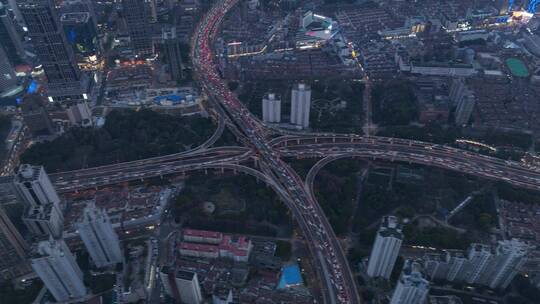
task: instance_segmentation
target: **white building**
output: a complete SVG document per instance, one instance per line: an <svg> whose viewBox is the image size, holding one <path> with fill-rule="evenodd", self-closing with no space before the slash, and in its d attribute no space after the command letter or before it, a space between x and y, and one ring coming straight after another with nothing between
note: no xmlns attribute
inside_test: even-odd
<svg viewBox="0 0 540 304"><path fill-rule="evenodd" d="M305 13L300 21L300 30L296 38L296 44L299 49L308 49L321 47L324 44L329 41L337 35L339 31L338 23L332 20L331 18L316 14L311 11Z"/></svg>
<svg viewBox="0 0 540 304"><path fill-rule="evenodd" d="M311 102L311 90L309 86L305 84L301 83L295 86L292 90L291 103L291 115L290 120L291 124L297 125L302 128L307 128L309 125L310 110Z"/></svg>
<svg viewBox="0 0 540 304"><path fill-rule="evenodd" d="M79 126L92 126L93 122L91 109L86 101L82 101L74 103L67 108L67 114L71 124Z"/></svg>
<svg viewBox="0 0 540 304"><path fill-rule="evenodd" d="M17 79L15 74L15 70L9 61L7 56L3 48L0 48L0 97L8 96L9 92L14 90L17 86Z"/></svg>
<svg viewBox="0 0 540 304"><path fill-rule="evenodd" d="M218 287L214 289L212 296L212 304L228 304L233 303L233 294L231 289L224 287Z"/></svg>
<svg viewBox="0 0 540 304"><path fill-rule="evenodd" d="M457 42L471 41L476 40L482 40L486 41L489 37L490 35L488 31L482 29L480 30L460 31L455 34L455 38Z"/></svg>
<svg viewBox="0 0 540 304"><path fill-rule="evenodd" d="M23 221L33 235L40 236L50 235L55 238L59 238L62 236L64 219L63 215L57 203L50 204L33 208L28 208L23 216Z"/></svg>
<svg viewBox="0 0 540 304"><path fill-rule="evenodd" d="M18 194L28 207L37 207L55 203L57 204L61 201L51 182L42 166L35 166L24 164L19 167L14 179L15 188Z"/></svg>
<svg viewBox="0 0 540 304"><path fill-rule="evenodd" d="M495 249L490 246L481 244L473 243L466 253L458 250L449 250L442 254L429 254L424 257L424 267L426 275L431 279L441 280L487 286L493 289L506 288L527 261L527 255L530 248L528 245L515 239L510 240L501 241Z"/></svg>
<svg viewBox="0 0 540 304"><path fill-rule="evenodd" d="M98 267L104 267L116 264L122 262L122 256L119 239L111 224L108 216L104 210L98 209L92 204L84 209L82 216L82 220L76 224L76 226L82 240L94 263Z"/></svg>
<svg viewBox="0 0 540 304"><path fill-rule="evenodd" d="M463 97L457 105L455 115L455 123L459 126L466 125L469 121L473 112L475 105L475 97L469 92L470 93Z"/></svg>
<svg viewBox="0 0 540 304"><path fill-rule="evenodd" d="M423 276L420 271L420 264L407 260L405 263L400 279L399 279L393 294L390 304L422 304L426 302L429 290L429 281L423 278Z"/></svg>
<svg viewBox="0 0 540 304"><path fill-rule="evenodd" d="M492 257L491 247L483 244L473 243L468 251L468 258L469 266L467 272L467 277L466 281L471 284L476 284L480 283L480 280L483 273L485 273L490 261Z"/></svg>
<svg viewBox="0 0 540 304"><path fill-rule="evenodd" d="M203 298L201 292L197 274L191 271L179 270L166 266L161 268L159 275L165 291L168 295L175 299L177 303L192 304L197 304L202 303Z"/></svg>
<svg viewBox="0 0 540 304"><path fill-rule="evenodd" d="M499 288L503 289L507 287L525 263L527 259L527 255L530 249L528 245L516 239L500 241L496 249L495 254L496 255L492 264L494 271L493 275L489 276L490 280L488 286L493 289Z"/></svg>
<svg viewBox="0 0 540 304"><path fill-rule="evenodd" d="M83 282L83 274L77 264L75 259L67 246L63 240L52 240L39 242L37 250L40 256L31 260L31 266L57 301L62 302L80 298L85 296L87 292Z"/></svg>
<svg viewBox="0 0 540 304"><path fill-rule="evenodd" d="M23 217L24 224L28 227L32 234L41 236L46 235L50 235L56 238L62 236L63 226L63 215L60 206L60 199L55 189L42 166L35 166L24 164L18 168L18 171L14 178L14 187L20 199L25 202L26 208Z"/></svg>
<svg viewBox="0 0 540 304"><path fill-rule="evenodd" d="M262 101L263 117L263 121L269 123L281 123L281 100L277 98L274 93L270 93L265 95Z"/></svg>
<svg viewBox="0 0 540 304"><path fill-rule="evenodd" d="M449 88L449 97L452 103L452 106L456 106L460 101L466 94L467 90L467 87L465 83L465 79L461 77L457 77L459 78L453 78Z"/></svg>
<svg viewBox="0 0 540 304"><path fill-rule="evenodd" d="M397 217L393 216L387 216L383 217L381 226L377 234L369 259L367 271L368 276L373 277L381 277L388 279L390 276L395 263L398 256L403 237L400 224Z"/></svg>
<svg viewBox="0 0 540 304"><path fill-rule="evenodd" d="M202 302L202 296L199 283L197 274L193 272L180 270L176 274L176 286L178 290L180 297L181 302L187 304L198 304Z"/></svg>
<svg viewBox="0 0 540 304"><path fill-rule="evenodd" d="M455 123L459 126L464 125L468 123L473 112L475 104L475 97L473 91L470 90L466 84L464 78L460 77L458 78L454 78L450 86L449 95L452 105L456 107L455 118Z"/></svg>

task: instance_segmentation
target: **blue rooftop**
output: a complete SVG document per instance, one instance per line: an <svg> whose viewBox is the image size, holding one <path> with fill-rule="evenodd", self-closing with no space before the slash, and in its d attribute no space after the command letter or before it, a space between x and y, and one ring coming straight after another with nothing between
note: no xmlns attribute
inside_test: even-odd
<svg viewBox="0 0 540 304"><path fill-rule="evenodd" d="M278 285L278 289L283 289L294 286L300 285L304 284L302 279L299 267L297 264L290 264L292 265L285 266L283 267L281 277Z"/></svg>
<svg viewBox="0 0 540 304"><path fill-rule="evenodd" d="M159 104L160 103L167 100L172 102L173 104L177 104L182 102L187 97L182 94L169 94L171 95L166 95L158 96L154 97L154 102Z"/></svg>
<svg viewBox="0 0 540 304"><path fill-rule="evenodd" d="M27 93L30 94L32 94L36 92L37 90L38 85L35 80L32 80L30 84L27 89Z"/></svg>

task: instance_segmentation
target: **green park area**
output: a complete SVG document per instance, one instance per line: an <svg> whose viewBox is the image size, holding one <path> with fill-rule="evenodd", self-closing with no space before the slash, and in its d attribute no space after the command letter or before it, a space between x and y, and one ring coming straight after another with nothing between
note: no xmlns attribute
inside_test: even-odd
<svg viewBox="0 0 540 304"><path fill-rule="evenodd" d="M213 174L209 171L207 174L201 173L195 173L186 181L185 186L176 198L171 210L177 221L182 221L185 226L197 229L212 230L230 233L240 233L270 236L286 236L290 234L291 228L291 218L287 208L270 187L266 187L264 183L258 181L253 177L240 174Z"/></svg>
<svg viewBox="0 0 540 304"><path fill-rule="evenodd" d="M72 128L62 135L53 140L35 144L23 153L21 157L21 162L39 165L44 165L48 172L66 171L140 159L182 152L201 144L210 137L216 128L209 119L198 116L183 116L162 114L146 109L137 111L127 110L121 111L115 110L107 115L105 125L101 128Z"/></svg>

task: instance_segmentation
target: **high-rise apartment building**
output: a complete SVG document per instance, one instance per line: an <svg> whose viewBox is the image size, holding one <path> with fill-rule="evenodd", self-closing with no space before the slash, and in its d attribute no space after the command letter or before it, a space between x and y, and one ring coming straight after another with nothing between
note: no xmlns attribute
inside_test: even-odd
<svg viewBox="0 0 540 304"><path fill-rule="evenodd" d="M55 189L42 166L35 166L24 164L18 168L17 173L14 178L14 185L17 193L21 200L25 203L26 207L25 213L23 217L23 221L32 233L36 235L50 235L58 239L62 235L64 218L60 206L60 199Z"/></svg>
<svg viewBox="0 0 540 304"><path fill-rule="evenodd" d="M8 5L10 9L11 9L13 13L15 18L15 22L21 26L24 26L24 20L20 11L18 7L17 2L19 0L7 0Z"/></svg>
<svg viewBox="0 0 540 304"><path fill-rule="evenodd" d="M486 286L495 289L502 288L506 288L527 261L527 255L530 249L528 245L516 239L500 241L496 248L487 245L474 243L470 247L466 252L455 250L449 250L442 254L429 254L424 257L424 266L426 275L431 279L442 280Z"/></svg>
<svg viewBox="0 0 540 304"><path fill-rule="evenodd" d="M407 260L404 265L403 270L395 288L394 292L391 299L390 304L422 304L426 303L429 290L429 281L425 280L420 270L420 264L409 260Z"/></svg>
<svg viewBox="0 0 540 304"><path fill-rule="evenodd" d="M230 304L234 303L232 289L229 288L225 286L215 286L213 291L212 294L212 304Z"/></svg>
<svg viewBox="0 0 540 304"><path fill-rule="evenodd" d="M492 274L484 276L488 279L488 286L493 289L505 289L515 277L527 260L527 255L531 248L527 244L516 239L500 241L495 250L495 255L489 269L493 270Z"/></svg>
<svg viewBox="0 0 540 304"><path fill-rule="evenodd" d="M381 277L387 279L391 276L392 270L397 259L403 238L401 226L397 217L393 216L385 216L382 220L381 226L377 233L368 263L367 272L368 276L373 277Z"/></svg>
<svg viewBox="0 0 540 304"><path fill-rule="evenodd" d="M60 199L55 189L43 167L44 166L35 166L27 164L21 164L19 167L13 181L18 194L28 207L36 207L59 203Z"/></svg>
<svg viewBox="0 0 540 304"><path fill-rule="evenodd" d="M27 244L11 221L2 207L0 207L0 282L7 280L26 274L30 272L30 266L26 259L26 255L29 248Z"/></svg>
<svg viewBox="0 0 540 304"><path fill-rule="evenodd" d="M4 50L6 54L8 59L13 66L21 62L26 57L21 37L18 32L15 24L8 12L6 6L0 3L0 44Z"/></svg>
<svg viewBox="0 0 540 304"><path fill-rule="evenodd" d="M63 231L64 218L58 204L55 203L26 209L23 217L23 221L33 235L40 236L51 236L55 238L61 238Z"/></svg>
<svg viewBox="0 0 540 304"><path fill-rule="evenodd" d="M455 116L455 123L459 126L464 125L468 123L473 112L475 104L475 99L473 91L470 90L466 83L464 78L454 78L451 83L449 91L449 96L451 103L452 107L456 107Z"/></svg>
<svg viewBox="0 0 540 304"><path fill-rule="evenodd" d="M176 274L176 283L179 291L180 297L182 303L191 304L198 304L202 302L202 297L198 277L196 273L188 271L179 270Z"/></svg>
<svg viewBox="0 0 540 304"><path fill-rule="evenodd" d="M104 210L98 209L92 204L84 209L81 220L76 225L78 231L92 260L97 267L104 267L116 264L122 262L122 256L119 239L112 225L108 216Z"/></svg>
<svg viewBox="0 0 540 304"><path fill-rule="evenodd" d="M125 19L127 25L132 46L136 55L144 57L154 54L154 49L150 30L147 4L145 0L122 0L123 12L123 16Z"/></svg>
<svg viewBox="0 0 540 304"><path fill-rule="evenodd" d="M90 13L82 11L84 12L70 12L61 14L60 21L68 42L72 47L75 54L85 57L95 55L98 51L100 47L99 42L100 40L97 36L97 29Z"/></svg>
<svg viewBox="0 0 540 304"><path fill-rule="evenodd" d="M11 91L17 88L17 80L14 69L9 60L3 48L0 46L0 97L3 97L9 95Z"/></svg>
<svg viewBox="0 0 540 304"><path fill-rule="evenodd" d="M453 78L450 85L449 90L449 97L452 106L456 106L459 102L466 94L467 90L467 86L464 78Z"/></svg>
<svg viewBox="0 0 540 304"><path fill-rule="evenodd" d="M479 283L482 275L486 270L492 257L491 247L487 245L476 243L472 243L467 253L467 257L469 262L469 266L467 270L467 277L466 281L471 284Z"/></svg>
<svg viewBox="0 0 540 304"><path fill-rule="evenodd" d="M162 34L162 42L164 57L169 67L169 70L172 80L177 81L181 80L183 78L182 61L180 47L180 40L176 32L176 27L172 27L168 28L164 28Z"/></svg>
<svg viewBox="0 0 540 304"><path fill-rule="evenodd" d="M62 27L60 23L58 13L55 7L53 0L20 0L19 7L28 29L28 35L35 50L47 78L47 85L49 100L61 102L65 101L87 99L86 91L82 88L81 75L72 48L68 43Z"/></svg>
<svg viewBox="0 0 540 304"><path fill-rule="evenodd" d="M94 24L94 28L96 29L98 28L97 21L98 15L97 17L95 6L97 1L91 0L65 0L61 2L60 10L62 14L67 13L89 13L91 22Z"/></svg>
<svg viewBox="0 0 540 304"><path fill-rule="evenodd" d="M171 267L162 267L160 274L161 281L167 294L172 297L178 302L188 304L200 304L203 300L200 288L198 277L196 273L190 271L180 270L176 270Z"/></svg>
<svg viewBox="0 0 540 304"><path fill-rule="evenodd" d="M61 302L77 299L85 296L87 293L83 280L83 274L71 252L63 240L51 240L40 242L37 247L36 257L31 260L32 267L36 273L56 300L56 301Z"/></svg>
<svg viewBox="0 0 540 304"><path fill-rule="evenodd" d="M467 94L461 98L459 102L456 107L455 118L455 124L459 126L466 125L469 121L471 117L476 103L475 98L471 91L467 91Z"/></svg>
<svg viewBox="0 0 540 304"><path fill-rule="evenodd" d="M310 112L311 102L311 89L307 84L300 83L295 86L292 90L291 101L291 114L290 119L290 123L306 129L309 125Z"/></svg>
<svg viewBox="0 0 540 304"><path fill-rule="evenodd" d="M281 123L281 100L273 93L269 93L262 98L263 119L264 122L273 123Z"/></svg>
<svg viewBox="0 0 540 304"><path fill-rule="evenodd" d="M23 101L21 107L23 119L25 124L28 128L30 132L33 136L48 135L54 134L54 126L47 109L46 102L41 95L35 94L28 94L23 97Z"/></svg>
<svg viewBox="0 0 540 304"><path fill-rule="evenodd" d="M81 101L72 103L68 106L66 110L69 120L72 125L83 126L85 127L93 125L92 112L88 104L88 102L84 101Z"/></svg>
<svg viewBox="0 0 540 304"><path fill-rule="evenodd" d="M149 0L148 6L149 6L150 17L150 21L153 23L157 22L158 18L158 5L157 0Z"/></svg>

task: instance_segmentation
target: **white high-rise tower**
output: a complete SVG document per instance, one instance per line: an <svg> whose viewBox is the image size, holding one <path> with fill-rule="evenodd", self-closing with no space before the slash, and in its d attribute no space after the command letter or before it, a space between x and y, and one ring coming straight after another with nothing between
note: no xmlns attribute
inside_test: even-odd
<svg viewBox="0 0 540 304"><path fill-rule="evenodd" d="M76 224L77 229L94 264L98 267L104 267L118 263L122 261L122 255L117 234L111 224L108 216L105 211L102 210L95 207L96 206L92 204L84 209L81 221Z"/></svg>
<svg viewBox="0 0 540 304"><path fill-rule="evenodd" d="M311 90L309 86L305 84L301 83L295 86L292 90L291 101L291 112L290 123L305 128L309 127L309 122L311 102Z"/></svg>
<svg viewBox="0 0 540 304"><path fill-rule="evenodd" d="M281 100L277 98L274 93L269 93L262 99L263 117L263 122L274 123L280 123L281 119Z"/></svg>
<svg viewBox="0 0 540 304"><path fill-rule="evenodd" d="M383 217L381 226L377 234L375 242L371 252L368 264L367 273L370 277L381 277L388 279L390 276L395 263L398 256L403 237L401 226L397 217L393 216L386 216Z"/></svg>
<svg viewBox="0 0 540 304"><path fill-rule="evenodd" d="M480 280L483 273L485 273L487 267L488 267L493 254L490 246L478 243L472 243L467 253L469 263L470 267L468 268L466 281L470 284L476 284L480 283Z"/></svg>
<svg viewBox="0 0 540 304"><path fill-rule="evenodd" d="M24 164L19 167L13 182L17 193L21 200L23 200L26 206L23 218L24 223L34 235L50 235L56 238L60 238L63 230L63 215L60 206L60 199L50 180L42 166L35 166Z"/></svg>
<svg viewBox="0 0 540 304"><path fill-rule="evenodd" d="M50 180L42 166L34 166L27 164L22 164L19 168L14 180L15 188L20 197L24 200L28 207L37 207L60 202L60 199Z"/></svg>
<svg viewBox="0 0 540 304"><path fill-rule="evenodd" d="M507 287L525 263L527 259L527 255L530 249L529 245L516 239L500 241L496 249L496 255L494 258L494 263L492 263L494 272L490 277L489 287L493 289L498 288L503 289Z"/></svg>
<svg viewBox="0 0 540 304"><path fill-rule="evenodd" d="M60 302L81 298L87 294L83 281L83 274L76 262L76 261L69 249L63 240L51 240L47 241L43 241L38 244L37 252L39 256L32 259L31 263L34 270L57 301Z"/></svg>
<svg viewBox="0 0 540 304"><path fill-rule="evenodd" d="M402 273L394 291L390 304L425 304L429 290L429 281L423 278L423 276L420 271L420 264L407 260L404 265Z"/></svg>
<svg viewBox="0 0 540 304"><path fill-rule="evenodd" d="M200 304L203 300L200 288L200 285L197 274L193 272L184 270L178 270L173 267L165 266L161 268L160 276L165 292L179 303L194 304Z"/></svg>
<svg viewBox="0 0 540 304"><path fill-rule="evenodd" d="M176 274L176 282L177 286L180 296L182 302L189 304L197 304L202 302L202 297L199 283L197 274L193 272L180 270Z"/></svg>

